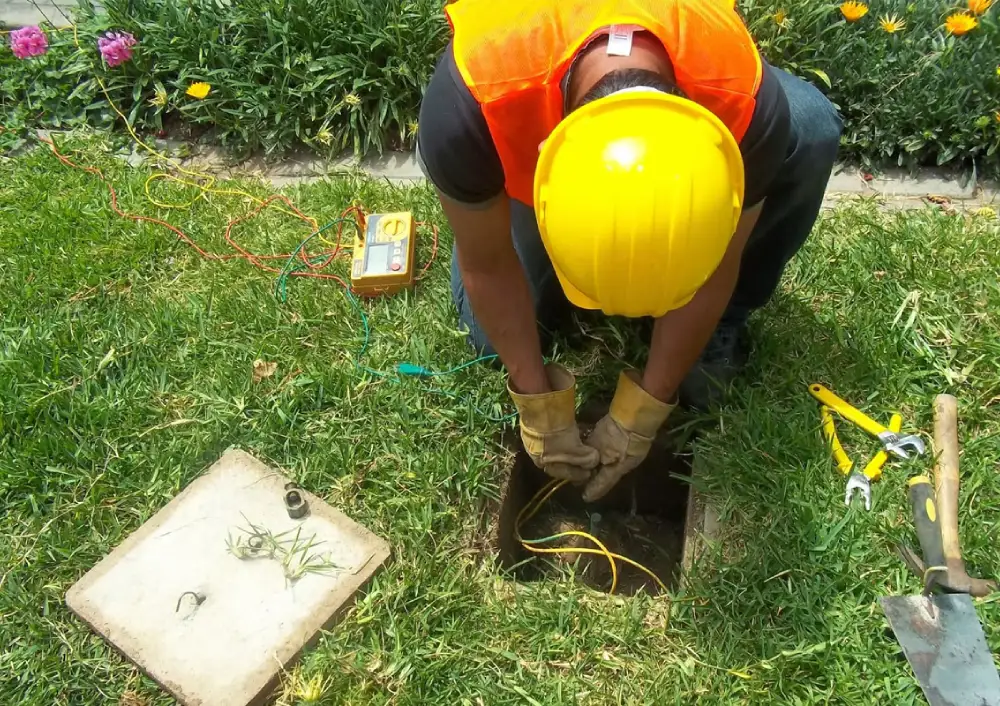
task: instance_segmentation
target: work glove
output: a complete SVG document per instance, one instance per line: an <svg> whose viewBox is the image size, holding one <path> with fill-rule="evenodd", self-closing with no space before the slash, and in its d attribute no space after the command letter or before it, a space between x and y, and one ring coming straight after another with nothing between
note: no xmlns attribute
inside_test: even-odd
<svg viewBox="0 0 1000 706"><path fill-rule="evenodd" d="M525 449L536 466L552 477L577 482L586 481L599 461L598 451L582 443L575 417L575 377L568 371L558 364L549 364L544 368L553 392L530 395L518 394L508 384L508 391L519 413L520 434Z"/></svg>
<svg viewBox="0 0 1000 706"><path fill-rule="evenodd" d="M612 489L619 480L642 462L648 454L655 436L676 405L662 402L645 391L639 383L639 375L635 370L621 372L609 413L598 422L586 443L600 452L601 467L584 489L583 498L588 502L599 499Z"/></svg>

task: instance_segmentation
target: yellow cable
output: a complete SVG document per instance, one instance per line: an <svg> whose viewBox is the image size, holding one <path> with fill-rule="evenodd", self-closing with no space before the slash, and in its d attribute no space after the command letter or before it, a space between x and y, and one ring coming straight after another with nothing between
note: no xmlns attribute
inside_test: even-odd
<svg viewBox="0 0 1000 706"><path fill-rule="evenodd" d="M525 541L520 534L521 524L535 515L543 504L558 490L569 481L563 480L552 480L540 489L519 512L515 522L515 534L517 539L526 550L537 554L584 553L572 548L563 549L547 548L536 548L530 545L531 540ZM546 538L546 542L566 536L581 536L597 545L601 551L589 550L604 555L608 560L611 568L612 582L609 593L613 594L617 586L617 565L611 553L606 546L594 537L586 533L578 531L569 531Z"/></svg>
<svg viewBox="0 0 1000 706"><path fill-rule="evenodd" d="M663 591L667 591L667 587L664 583L654 572L638 562L622 555L610 551L606 554L601 550L589 548L568 548L564 549L554 549L550 551L558 553L567 552L585 554L595 554L609 556L617 560L628 564L642 571L647 575L652 578ZM567 534L578 534L586 537L596 542L597 540L590 535L580 532L572 531L570 532L553 535L551 539L555 539Z"/></svg>
<svg viewBox="0 0 1000 706"><path fill-rule="evenodd" d="M123 121L132 139L149 153L171 165L176 171L205 183L194 182L182 179L165 172L154 174L145 181L144 190L147 200L158 207L170 209L182 209L189 208L200 199L204 198L206 194L239 196L247 199L258 205L264 204L264 200L244 191L236 189L215 189L216 177L210 174L187 169L179 162L145 143L136 133L126 117L113 101L106 86L99 75L95 72L94 76L104 96L113 110ZM153 197L150 187L152 183L159 179L169 180L198 189L198 194L186 203L174 204L160 201ZM77 27L74 23L71 27L73 32L74 43L78 49L82 49L78 36ZM272 206L268 205L274 209L285 214L298 217L295 213L280 206ZM315 219L306 216L314 232L319 230L319 224Z"/></svg>
<svg viewBox="0 0 1000 706"><path fill-rule="evenodd" d="M531 519L545 502L557 491L562 487L567 484L567 480L552 480L540 489L519 512L515 522L518 529L522 523ZM544 493L544 496L539 499Z"/></svg>
<svg viewBox="0 0 1000 706"><path fill-rule="evenodd" d="M667 591L666 585L655 573L643 565L627 557L612 552L595 537L585 532L573 530L556 534L546 538L545 541L551 541L569 536L579 536L597 545L600 549L586 548L539 548L531 546L531 542L536 541L523 539L520 532L522 525L533 517L550 497L569 481L563 480L552 480L540 489L519 512L515 522L515 536L527 551L542 554L559 554L563 553L582 554L598 554L608 559L612 574L612 584L608 594L613 594L617 587L618 571L616 559L639 569L652 578L663 591Z"/></svg>
<svg viewBox="0 0 1000 706"><path fill-rule="evenodd" d="M548 554L577 553L594 553L603 555L609 560L613 580L608 594L613 594L617 587L618 579L617 565L614 559L614 555L608 550L606 546L594 537L584 532L573 530L554 535L546 539L546 541L554 540L567 536L579 536L595 543L601 549L597 550L584 548L539 548L533 547L527 542L522 539L518 532L518 538L524 548L533 553Z"/></svg>

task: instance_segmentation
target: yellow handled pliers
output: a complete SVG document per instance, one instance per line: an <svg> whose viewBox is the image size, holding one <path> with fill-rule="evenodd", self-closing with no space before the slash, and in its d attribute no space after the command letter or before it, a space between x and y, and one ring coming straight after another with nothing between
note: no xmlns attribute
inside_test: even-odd
<svg viewBox="0 0 1000 706"><path fill-rule="evenodd" d="M836 432L836 428L830 408L824 404L820 408L823 432L832 452L837 468L848 477L845 489L845 505L850 506L855 493L861 493L866 511L871 510L871 481L878 479L888 458L888 452L884 447L869 461L862 472L854 470L854 464L845 452ZM898 434L902 424L902 416L893 413L888 429Z"/></svg>
<svg viewBox="0 0 1000 706"><path fill-rule="evenodd" d="M837 468L846 476L854 470L854 463L845 452L837 434L833 417L830 408L825 405L821 405L820 409L824 435L831 448ZM888 452L883 448L870 460L863 470L863 475L870 481L878 480L882 473L883 468L888 459ZM902 422L902 416L894 413L891 418L888 429L897 433L901 430Z"/></svg>
<svg viewBox="0 0 1000 706"><path fill-rule="evenodd" d="M899 436L899 428L885 427L835 394L827 388L819 384L811 384L808 391L820 404L830 408L843 418L851 422L877 438L881 441L885 450L903 459L909 458L908 449L921 456L925 451L925 445L923 439L916 435Z"/></svg>

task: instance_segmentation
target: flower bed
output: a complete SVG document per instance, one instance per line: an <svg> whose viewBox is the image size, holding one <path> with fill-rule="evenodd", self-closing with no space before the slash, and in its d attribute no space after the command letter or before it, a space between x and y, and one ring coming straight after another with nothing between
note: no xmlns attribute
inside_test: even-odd
<svg viewBox="0 0 1000 706"><path fill-rule="evenodd" d="M49 50L43 55L19 60L11 50L0 46L0 122L12 133L35 123L62 127L84 123L110 125L116 118L102 92L100 82L137 128L156 133L176 122L211 130L217 142L239 148L279 151L305 144L321 152L351 148L361 153L384 147L407 147L414 135L422 88L448 36L438 0L329 0L320 6L307 0L107 0L104 15L84 7L77 15L77 32L46 29ZM97 42L109 31L129 33L136 41L126 62L110 61Z"/></svg>
<svg viewBox="0 0 1000 706"><path fill-rule="evenodd" d="M960 164L996 176L1000 171L1000 31L990 0L921 0L909 3L890 0L871 4L849 1L841 5L815 4L802 0L749 0L740 5L765 56L775 64L811 79L830 96L846 120L841 154L872 165Z"/></svg>
<svg viewBox="0 0 1000 706"><path fill-rule="evenodd" d="M278 151L305 145L322 152L411 146L422 89L449 34L438 0L331 0L321 6L304 0L108 0L105 15L83 8L78 15L78 31L31 28L14 35L0 55L0 146L10 146L29 126L111 125L115 118L100 84L138 129L157 133L174 122L212 130L213 140L239 148ZM907 4L896 0L818 4L804 0L742 0L738 4L768 61L813 81L838 105L846 121L842 155L873 166L944 164L967 167L996 176L1000 171L1000 33L991 0L923 0Z"/></svg>

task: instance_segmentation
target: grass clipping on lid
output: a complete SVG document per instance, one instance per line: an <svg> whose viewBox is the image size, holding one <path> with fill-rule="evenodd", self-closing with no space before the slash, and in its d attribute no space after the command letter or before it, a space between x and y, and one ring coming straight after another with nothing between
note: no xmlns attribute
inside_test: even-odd
<svg viewBox="0 0 1000 706"><path fill-rule="evenodd" d="M235 539L231 532L226 541L228 551L241 560L252 560L267 559L279 563L287 582L294 583L308 574L326 573L343 569L329 559L329 554L324 555L314 549L324 542L317 542L315 533L307 538L303 536L301 526L275 534L263 526L256 525L244 517L249 528L237 528Z"/></svg>

